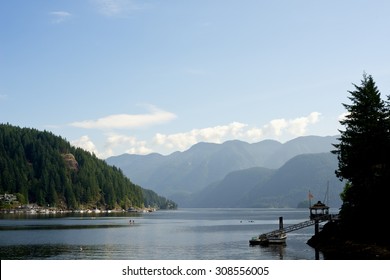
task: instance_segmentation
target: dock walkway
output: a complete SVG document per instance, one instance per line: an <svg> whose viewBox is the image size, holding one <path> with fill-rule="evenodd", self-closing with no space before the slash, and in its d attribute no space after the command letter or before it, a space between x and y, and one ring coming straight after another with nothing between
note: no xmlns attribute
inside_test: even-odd
<svg viewBox="0 0 390 280"><path fill-rule="evenodd" d="M314 225L317 223L325 222L326 221L337 220L338 218L338 214L328 214L324 215L318 216L316 218L309 220L296 224L285 227L281 229L275 230L261 235L266 237L268 238L269 237L278 235L282 233L286 233L301 229L307 227Z"/></svg>

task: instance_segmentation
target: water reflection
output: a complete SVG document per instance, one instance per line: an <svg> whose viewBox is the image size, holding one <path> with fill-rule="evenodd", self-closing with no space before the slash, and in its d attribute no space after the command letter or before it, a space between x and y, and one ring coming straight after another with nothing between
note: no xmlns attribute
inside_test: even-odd
<svg viewBox="0 0 390 280"><path fill-rule="evenodd" d="M283 260L284 259L286 244L269 244L267 247L267 248L272 255L275 256L275 259Z"/></svg>
<svg viewBox="0 0 390 280"><path fill-rule="evenodd" d="M272 259L279 260L283 260L286 253L286 244L268 244L264 245L249 245L250 247L259 248L262 252L264 254L272 256Z"/></svg>

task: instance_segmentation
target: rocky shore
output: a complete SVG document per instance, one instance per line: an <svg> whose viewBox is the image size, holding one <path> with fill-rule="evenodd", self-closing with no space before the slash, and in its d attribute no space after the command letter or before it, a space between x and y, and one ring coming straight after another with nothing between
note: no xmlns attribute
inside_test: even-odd
<svg viewBox="0 0 390 280"><path fill-rule="evenodd" d="M377 244L374 240L367 242L361 242L353 240L347 238L341 233L337 222L330 222L325 224L322 230L308 240L307 244L323 253L324 259L331 260L390 260L390 246Z"/></svg>

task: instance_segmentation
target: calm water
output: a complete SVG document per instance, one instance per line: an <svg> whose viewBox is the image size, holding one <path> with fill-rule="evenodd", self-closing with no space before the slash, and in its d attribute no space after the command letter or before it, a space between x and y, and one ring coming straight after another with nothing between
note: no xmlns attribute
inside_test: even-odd
<svg viewBox="0 0 390 280"><path fill-rule="evenodd" d="M173 211L159 211L144 214L118 213L87 215L64 215L60 216L30 215L26 216L4 215L0 217L0 259L55 259L66 260L85 259L122 260L127 259L148 260L157 259L161 260L190 259L200 260L204 259L215 260L233 259L244 260L249 259L253 260L262 259L268 260L285 259L315 259L315 251L305 243L314 234L314 228L310 227L289 233L286 246L272 245L267 247L255 246L249 246L249 239L258 234L278 229L278 217L283 216L285 226L307 220L309 214L307 209L181 209ZM323 259L321 253L318 258Z"/></svg>

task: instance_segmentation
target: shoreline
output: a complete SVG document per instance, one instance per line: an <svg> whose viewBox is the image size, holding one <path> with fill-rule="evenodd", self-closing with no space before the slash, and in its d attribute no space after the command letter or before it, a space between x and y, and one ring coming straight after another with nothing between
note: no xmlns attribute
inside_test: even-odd
<svg viewBox="0 0 390 280"><path fill-rule="evenodd" d="M151 207L137 208L130 208L126 210L124 209L118 209L102 210L97 208L93 209L76 209L72 210L56 208L35 206L31 206L29 207L25 207L5 209L0 209L0 214L13 214L18 215L22 214L27 215L35 215L42 214L46 215L63 214L71 213L84 214L90 214L111 213L147 213L154 212L159 209Z"/></svg>
<svg viewBox="0 0 390 280"><path fill-rule="evenodd" d="M390 246L377 244L374 240L371 242L361 242L350 239L344 238L340 232L337 223L327 223L317 235L313 235L307 242L308 245L315 249L320 251L323 255L325 260L390 260Z"/></svg>

